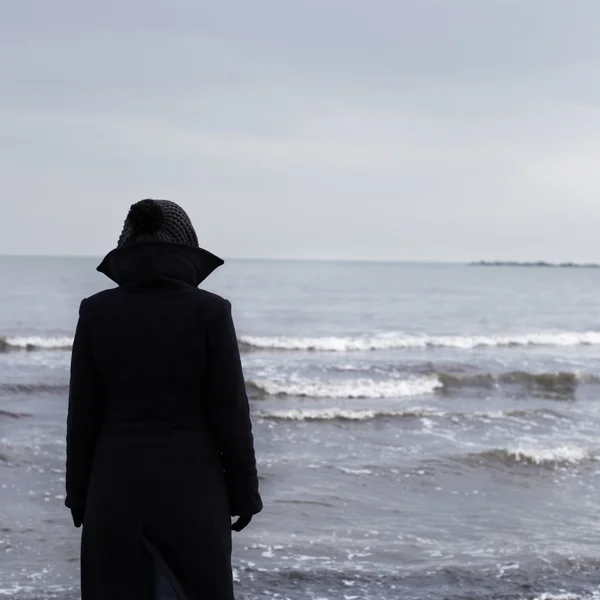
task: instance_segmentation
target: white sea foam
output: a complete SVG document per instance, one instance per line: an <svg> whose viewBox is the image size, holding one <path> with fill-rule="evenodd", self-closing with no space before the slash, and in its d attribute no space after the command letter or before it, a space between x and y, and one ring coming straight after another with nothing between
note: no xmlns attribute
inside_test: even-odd
<svg viewBox="0 0 600 600"><path fill-rule="evenodd" d="M564 445L552 448L527 448L521 447L506 451L507 455L518 462L527 462L542 465L547 464L560 463L577 464L587 460L596 460L596 454L589 449L575 446Z"/></svg>
<svg viewBox="0 0 600 600"><path fill-rule="evenodd" d="M49 349L71 349L73 342L73 337L51 337L29 336L16 336L12 337L0 338L10 347L24 349L30 348Z"/></svg>
<svg viewBox="0 0 600 600"><path fill-rule="evenodd" d="M600 600L600 590L594 590L589 593L580 594L580 593L563 592L555 593L543 593L540 595L535 597L534 600Z"/></svg>
<svg viewBox="0 0 600 600"><path fill-rule="evenodd" d="M470 349L478 347L521 346L559 346L600 345L600 332L580 332L536 333L483 336L443 336L382 334L375 336L353 337L297 337L275 336L270 337L252 336L242 336L239 341L251 347L263 349L339 352L412 348L443 347L463 349Z"/></svg>
<svg viewBox="0 0 600 600"><path fill-rule="evenodd" d="M456 422L461 419L489 419L526 418L536 416L549 416L553 418L561 418L553 413L542 410L522 411L498 411L463 413L457 413L410 407L403 410L393 410L353 409L334 407L328 408L316 408L273 410L263 410L256 413L258 417L266 419L297 421L318 421L337 420L366 421L378 418L394 418L421 419L426 426L431 423L430 419L441 418L449 418ZM524 459L531 451L522 451L508 451L506 452L516 458L518 452Z"/></svg>
<svg viewBox="0 0 600 600"><path fill-rule="evenodd" d="M416 396L433 393L436 389L441 388L442 384L436 376L426 377L402 380L392 380L376 381L369 379L359 379L351 381L334 382L330 381L303 380L297 379L286 381L254 380L249 384L270 395L278 395L323 398L392 398Z"/></svg>
<svg viewBox="0 0 600 600"><path fill-rule="evenodd" d="M14 596L18 593L33 592L35 587L31 586L24 586L16 584L12 584L10 587L6 587L0 588L0 596Z"/></svg>
<svg viewBox="0 0 600 600"><path fill-rule="evenodd" d="M583 597L577 594L565 592L555 594L549 593L544 593L536 597L534 600L578 600Z"/></svg>
<svg viewBox="0 0 600 600"><path fill-rule="evenodd" d="M402 416L403 412L396 412L392 411L388 412L369 410L355 410L335 408L327 408L323 409L293 409L273 411L265 411L257 413L259 417L282 420L301 421L338 420L366 421L374 419L379 416Z"/></svg>
<svg viewBox="0 0 600 600"><path fill-rule="evenodd" d="M29 594L34 593L40 589L36 586L30 585L22 585L17 583L13 583L5 587L0 587L0 597L10 597L25 594ZM65 593L74 591L73 586L51 585L44 586L44 592L53 594L47 598L54 598L63 597ZM34 580L38 579L47 573L46 569L41 573L35 573L28 575L29 579Z"/></svg>
<svg viewBox="0 0 600 600"><path fill-rule="evenodd" d="M363 468L361 469L356 469L340 466L339 465L338 469L343 472L347 474L354 475L370 475L373 473L372 470Z"/></svg>
<svg viewBox="0 0 600 600"><path fill-rule="evenodd" d="M412 348L443 347L462 349L469 349L479 347L520 346L559 346L600 345L600 332L581 332L531 333L510 335L468 336L402 335L391 333L386 333L373 336L334 337L240 336L240 343L259 349L339 352ZM0 337L0 341L13 348L28 349L71 349L74 338L66 336L47 337L39 336L9 336Z"/></svg>

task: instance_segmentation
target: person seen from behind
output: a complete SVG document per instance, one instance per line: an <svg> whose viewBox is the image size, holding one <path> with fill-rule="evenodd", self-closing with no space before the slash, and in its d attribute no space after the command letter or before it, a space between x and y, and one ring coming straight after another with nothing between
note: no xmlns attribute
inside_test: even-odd
<svg viewBox="0 0 600 600"><path fill-rule="evenodd" d="M231 530L241 531L263 507L259 491L251 420L230 302L197 286L224 261L199 247L197 235L186 212L172 201L147 199L132 205L116 248L105 257L98 269L118 285L82 301L73 347L67 425L66 506L70 508L76 528L82 525L81 564L82 600L132 600L158 598L157 581L166 578L172 591L179 600L233 600Z"/></svg>

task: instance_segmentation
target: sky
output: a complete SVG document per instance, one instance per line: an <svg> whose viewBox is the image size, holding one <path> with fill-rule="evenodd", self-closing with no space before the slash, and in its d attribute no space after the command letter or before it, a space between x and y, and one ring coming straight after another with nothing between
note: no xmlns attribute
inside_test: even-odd
<svg viewBox="0 0 600 600"><path fill-rule="evenodd" d="M94 3L77 0L0 0L0 254L102 255L114 247L130 204L145 197L167 198L181 204L193 218L202 246L227 258L267 258L461 261L474 259L600 261L600 3L596 0L368 0L106 0Z"/></svg>

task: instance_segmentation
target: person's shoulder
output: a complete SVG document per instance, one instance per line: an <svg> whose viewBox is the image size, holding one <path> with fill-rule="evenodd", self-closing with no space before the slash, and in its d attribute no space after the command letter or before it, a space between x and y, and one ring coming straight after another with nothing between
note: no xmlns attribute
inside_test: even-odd
<svg viewBox="0 0 600 600"><path fill-rule="evenodd" d="M230 301L223 297L215 293L211 292L207 290L198 288L194 290L197 301L203 304L204 306L209 307L215 310L222 310L227 309L231 307Z"/></svg>
<svg viewBox="0 0 600 600"><path fill-rule="evenodd" d="M108 306L112 306L114 301L115 296L119 294L119 288L109 288L84 298L80 303L79 312L80 316L84 317L90 313L96 315Z"/></svg>
<svg viewBox="0 0 600 600"><path fill-rule="evenodd" d="M106 301L112 298L117 294L119 294L119 287L109 288L96 293L83 299L81 303L82 306L91 307L103 304Z"/></svg>

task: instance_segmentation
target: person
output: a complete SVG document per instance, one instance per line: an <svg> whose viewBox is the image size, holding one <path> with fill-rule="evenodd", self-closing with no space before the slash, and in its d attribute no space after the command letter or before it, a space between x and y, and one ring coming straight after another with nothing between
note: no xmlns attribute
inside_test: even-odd
<svg viewBox="0 0 600 600"><path fill-rule="evenodd" d="M199 247L197 235L186 212L172 201L145 199L131 206L116 248L107 255L97 269L118 285L81 301L72 352L67 429L66 501L76 527L83 525L81 547L81 600L133 600L152 597L155 576L148 577L148 560L159 570L161 562L181 600L232 600L231 530L241 531L263 507L259 491L252 426L230 302L197 286L224 261Z"/></svg>

